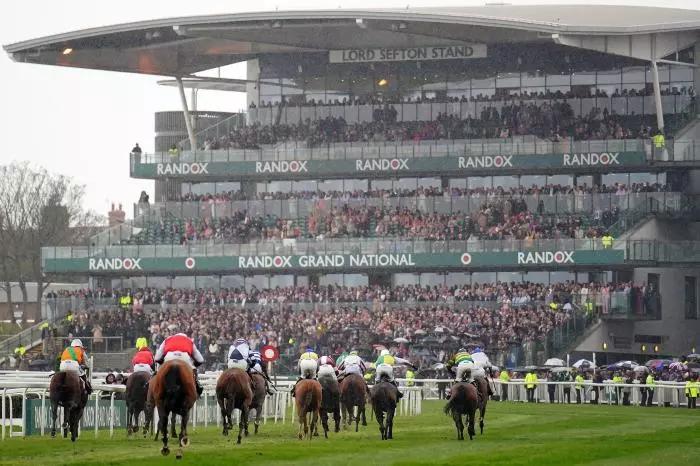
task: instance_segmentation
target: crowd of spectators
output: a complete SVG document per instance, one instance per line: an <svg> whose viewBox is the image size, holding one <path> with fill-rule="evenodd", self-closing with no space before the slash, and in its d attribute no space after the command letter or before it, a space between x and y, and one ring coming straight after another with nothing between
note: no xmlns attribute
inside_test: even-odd
<svg viewBox="0 0 700 466"><path fill-rule="evenodd" d="M591 215L556 215L544 214L544 202L539 202L536 212L530 212L523 198L492 198L484 201L480 209L470 214L460 212L452 213L427 213L408 207L384 208L373 206L352 207L348 205L330 207L318 203L308 215L302 218L283 218L273 215L252 215L246 210L237 211L230 216L211 218L168 219L149 223L143 237L136 236L135 241L149 241L160 238L171 238L181 244L197 241L246 242L256 240L350 238L380 238L397 237L409 239L436 240L486 240L509 239L524 240L547 239L577 239L601 237L620 217L619 207L603 210L597 210Z"/></svg>
<svg viewBox="0 0 700 466"><path fill-rule="evenodd" d="M308 100L291 99L285 98L276 102L261 100L260 107L269 107L338 106L373 105L423 103L489 102L496 102L514 100L547 99L551 100L583 98L633 97L653 95L653 90L648 88L632 89L625 88L616 90L610 95L603 89L587 88L578 92L556 90L511 92L507 94L485 94L479 93L468 96L464 95L459 96L453 95L436 96L431 97L425 96L371 95L337 98L330 98L325 101L312 98ZM693 97L695 93L693 86L684 86L661 89L661 95L687 95ZM254 109L258 106L252 101L248 108Z"/></svg>
<svg viewBox="0 0 700 466"><path fill-rule="evenodd" d="M575 116L571 106L565 101L546 102L539 106L534 103L514 102L501 107L489 106L483 109L478 118L467 117L463 118L453 114L441 113L432 121L396 121L397 109L388 105L383 109L375 109L373 121L349 123L342 117L327 117L312 121L308 119L297 124L264 125L257 123L234 130L218 138L204 140L203 150L230 149L259 149L263 145L271 145L288 142L302 142L310 148L335 143L374 143L437 140L496 138L505 139L522 135L532 135L556 141L569 137L579 140L647 138L653 134L651 128L643 124L639 127L639 119L618 115L605 109L594 108L587 115Z"/></svg>
<svg viewBox="0 0 700 466"><path fill-rule="evenodd" d="M363 199L409 197L427 198L432 197L457 198L466 197L542 196L555 195L614 194L622 196L632 194L658 192L671 192L671 187L667 184L643 182L627 184L615 182L609 185L589 185L585 183L577 186L572 184L553 184L512 187L483 187L465 188L453 187L444 189L436 186L419 186L415 189L405 188L354 190L315 190L260 192L253 196L248 196L243 190L233 190L216 193L207 193L199 194L190 192L181 195L175 200L184 201L210 202L214 203L234 201L257 200L280 200L297 199L308 200L331 199Z"/></svg>
<svg viewBox="0 0 700 466"><path fill-rule="evenodd" d="M154 347L171 334L184 331L193 338L212 366L224 361L227 347L236 337L248 337L254 346L271 344L292 355L307 344L324 352L339 352L353 347L368 348L377 343L390 344L396 338L405 338L412 342L450 335L478 342L493 352L531 341L540 341L553 329L567 322L579 306L591 301L596 312L607 313L613 293L648 295L652 290L648 287L625 283L584 283L566 282L551 284L499 282L456 286L319 286L266 289L163 289L83 290L59 293L63 296L74 296L103 303L102 310L78 311L64 331L68 337L121 336L129 348L139 336L146 336ZM120 298L127 295L133 298L128 306L119 306Z"/></svg>

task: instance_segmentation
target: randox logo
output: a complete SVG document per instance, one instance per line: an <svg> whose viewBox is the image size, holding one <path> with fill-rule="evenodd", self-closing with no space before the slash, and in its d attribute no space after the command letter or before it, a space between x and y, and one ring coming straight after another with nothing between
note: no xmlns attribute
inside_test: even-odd
<svg viewBox="0 0 700 466"><path fill-rule="evenodd" d="M517 260L519 264L572 264L575 262L573 256L574 251L557 251L555 252L549 251L543 252L518 252Z"/></svg>
<svg viewBox="0 0 700 466"><path fill-rule="evenodd" d="M127 271L132 270L143 270L140 264L141 258L89 258L89 270L93 271L108 270L123 270Z"/></svg>
<svg viewBox="0 0 700 466"><path fill-rule="evenodd" d="M255 169L256 173L292 173L309 172L307 167L308 161L271 161L269 162L256 162Z"/></svg>
<svg viewBox="0 0 700 466"><path fill-rule="evenodd" d="M283 268L292 267L291 260L293 256L238 256L238 268Z"/></svg>
<svg viewBox="0 0 700 466"><path fill-rule="evenodd" d="M618 158L620 152L612 153L602 152L604 153L585 153L563 154L563 166L584 166L607 165L620 165Z"/></svg>
<svg viewBox="0 0 700 466"><path fill-rule="evenodd" d="M166 164L159 163L157 166L157 175L194 175L209 174L208 167L209 163L164 163Z"/></svg>
<svg viewBox="0 0 700 466"><path fill-rule="evenodd" d="M458 158L458 168L462 169L469 168L473 169L478 168L498 168L513 167L512 162L512 155L497 155L495 156L483 156L461 157Z"/></svg>
<svg viewBox="0 0 700 466"><path fill-rule="evenodd" d="M356 166L356 171L392 171L409 170L408 163L408 159L396 159L376 159L356 160L355 164Z"/></svg>

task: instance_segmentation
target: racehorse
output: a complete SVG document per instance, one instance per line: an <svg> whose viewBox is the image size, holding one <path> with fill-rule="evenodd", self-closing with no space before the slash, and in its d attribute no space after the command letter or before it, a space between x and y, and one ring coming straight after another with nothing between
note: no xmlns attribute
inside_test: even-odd
<svg viewBox="0 0 700 466"><path fill-rule="evenodd" d="M52 409L52 420L51 437L55 437L56 433L56 422L58 415L58 406L64 407L63 435L66 439L69 429L71 434L71 441L74 443L78 436L79 422L82 417L84 408L87 403L88 396L77 372L72 371L56 372L51 378L50 387L50 397Z"/></svg>
<svg viewBox="0 0 700 466"><path fill-rule="evenodd" d="M485 377L476 377L475 379L480 397L479 404L479 420L480 434L483 434L484 425L484 421L488 399L491 392L488 381Z"/></svg>
<svg viewBox="0 0 700 466"><path fill-rule="evenodd" d="M320 415L325 437L328 438L328 430L329 432L328 419L329 413L332 413L335 425L335 432L340 432L340 388L336 378L332 376L327 376L319 375L318 378L322 388L322 397L320 411Z"/></svg>
<svg viewBox="0 0 700 466"><path fill-rule="evenodd" d="M367 386L362 377L358 374L351 373L346 376L340 384L340 399L343 409L343 416L346 421L345 427L350 426L354 418L356 425L356 432L359 432L359 422L361 417L363 426L367 426L365 410ZM354 414L354 407L358 407L358 411L357 415Z"/></svg>
<svg viewBox="0 0 700 466"><path fill-rule="evenodd" d="M168 445L168 420L172 415L173 431L171 436L175 436L174 422L177 415L181 415L181 424L179 438L179 447L176 456L179 460L182 456L182 448L190 445L187 433L187 425L190 411L196 401L197 397L194 375L192 368L188 363L175 359L166 362L161 366L157 374L150 382L155 407L158 411L159 421L158 430L162 435L163 446L160 453L165 456L170 453Z"/></svg>
<svg viewBox="0 0 700 466"><path fill-rule="evenodd" d="M313 379L303 379L298 382L295 389L295 401L299 424L298 437L301 441L306 437L311 440L315 431L319 416L322 396L322 388L319 382Z"/></svg>
<svg viewBox="0 0 700 466"><path fill-rule="evenodd" d="M375 384L371 390L371 400L373 411L378 422L382 440L393 439L393 423L398 397L398 389L383 376L379 383ZM384 415L386 412L386 426L384 423Z"/></svg>
<svg viewBox="0 0 700 466"><path fill-rule="evenodd" d="M463 415L467 416L469 438L472 440L475 433L474 423L475 425L476 410L478 406L478 395L477 390L471 383L463 382L459 382L452 385L450 399L444 409L445 414L452 415L457 431L457 440L464 440L464 424L462 420Z"/></svg>
<svg viewBox="0 0 700 466"><path fill-rule="evenodd" d="M143 431L143 436L146 437L150 427L149 410L147 404L148 388L148 384L152 376L149 372L140 371L134 373L127 378L125 394L127 410L127 435L138 432L138 425L140 413L145 412L145 421ZM151 407L150 414L153 412Z"/></svg>
<svg viewBox="0 0 700 466"><path fill-rule="evenodd" d="M263 408L267 393L265 379L260 373L253 372L251 376L254 384L252 401L250 407L250 411L255 410L255 417L251 416L254 420L254 433L257 434L263 413ZM246 423L246 436L248 432Z"/></svg>
<svg viewBox="0 0 700 466"><path fill-rule="evenodd" d="M239 409L241 413L239 423L239 429L237 441L240 445L243 434L248 435L248 418L253 398L253 394L249 375L244 371L237 368L231 368L222 373L217 382L216 389L216 393L219 406L221 410L223 425L222 435L227 436L229 431L233 426L232 414L234 409Z"/></svg>

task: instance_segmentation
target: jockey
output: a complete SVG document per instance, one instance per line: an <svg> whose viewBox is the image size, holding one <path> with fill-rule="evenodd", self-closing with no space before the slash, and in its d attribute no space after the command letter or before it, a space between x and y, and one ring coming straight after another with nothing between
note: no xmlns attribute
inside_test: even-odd
<svg viewBox="0 0 700 466"><path fill-rule="evenodd" d="M269 378L264 362L263 362L259 351L254 350L250 350L249 355L249 359L251 366L249 373L257 372L262 375L265 380L266 391L269 395L273 395L274 393L268 384Z"/></svg>
<svg viewBox="0 0 700 466"><path fill-rule="evenodd" d="M300 372L300 376L295 383L291 390L292 397L294 397L296 385L301 379L310 379L315 378L318 367L318 354L311 347L307 347L304 353L302 353L298 362L298 368Z"/></svg>
<svg viewBox="0 0 700 466"><path fill-rule="evenodd" d="M87 376L85 369L87 364L87 354L84 349L81 340L76 338L72 340L71 344L61 353L59 371L64 372L68 372L70 371L77 372L79 376L83 381L88 395L92 392L92 388Z"/></svg>
<svg viewBox="0 0 700 466"><path fill-rule="evenodd" d="M197 393L200 397L204 389L199 382L196 368L205 362L203 357L194 344L193 340L183 333L177 333L165 339L157 350L154 358L157 363L162 365L165 362L176 359L186 362L192 367L194 375Z"/></svg>
<svg viewBox="0 0 700 466"><path fill-rule="evenodd" d="M318 378L327 377L331 377L337 380L337 376L338 374L335 366L335 362L331 356L322 356L318 362Z"/></svg>
<svg viewBox="0 0 700 466"><path fill-rule="evenodd" d="M239 338L229 347L228 358L228 368L238 368L247 372L251 369L253 365L250 356L251 352L249 342L243 338Z"/></svg>
<svg viewBox="0 0 700 466"><path fill-rule="evenodd" d="M366 367L365 363L359 355L357 351L353 350L344 358L342 363L339 365L338 369L340 373L341 379L352 373L358 374L363 378L366 371Z"/></svg>
<svg viewBox="0 0 700 466"><path fill-rule="evenodd" d="M137 351L132 359L133 372L147 372L152 375L153 374L154 358L152 353L148 346L146 338L142 337L137 339L136 344Z"/></svg>
<svg viewBox="0 0 700 466"><path fill-rule="evenodd" d="M377 383L384 377L389 382L398 388L398 386L394 378L393 371L393 366L397 364L405 365L415 369L415 367L407 360L391 355L387 349L383 349L375 363L376 370L375 379L375 383ZM403 395L399 390L399 399L403 397Z"/></svg>
<svg viewBox="0 0 700 466"><path fill-rule="evenodd" d="M492 366L488 357L481 348L478 347L473 350L471 357L476 367L472 372L473 377L486 377L486 371L491 372L491 368Z"/></svg>
<svg viewBox="0 0 700 466"><path fill-rule="evenodd" d="M456 375L455 382L465 381L473 383L474 379L473 380L472 372L476 367L470 354L464 348L460 348L451 360L447 362L447 367L448 371L455 372L452 368L456 368Z"/></svg>

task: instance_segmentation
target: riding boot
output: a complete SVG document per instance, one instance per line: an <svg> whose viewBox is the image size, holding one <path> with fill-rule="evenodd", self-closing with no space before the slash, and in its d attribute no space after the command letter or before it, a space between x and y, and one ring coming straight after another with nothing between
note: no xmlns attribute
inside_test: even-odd
<svg viewBox="0 0 700 466"><path fill-rule="evenodd" d="M269 385L267 381L265 381L265 386L267 394L271 396L274 395L274 391L272 389Z"/></svg>
<svg viewBox="0 0 700 466"><path fill-rule="evenodd" d="M193 369L194 378L195 380L196 390L198 397L202 397L201 396L203 392L203 388L201 384L198 379L198 371L195 369Z"/></svg>
<svg viewBox="0 0 700 466"><path fill-rule="evenodd" d="M86 391L88 396L93 392L92 387L90 382L87 377L87 375L84 375L81 377L84 382Z"/></svg>
<svg viewBox="0 0 700 466"><path fill-rule="evenodd" d="M300 380L302 380L301 376L300 379L299 377L290 391L292 397L295 397L295 390L296 386Z"/></svg>

